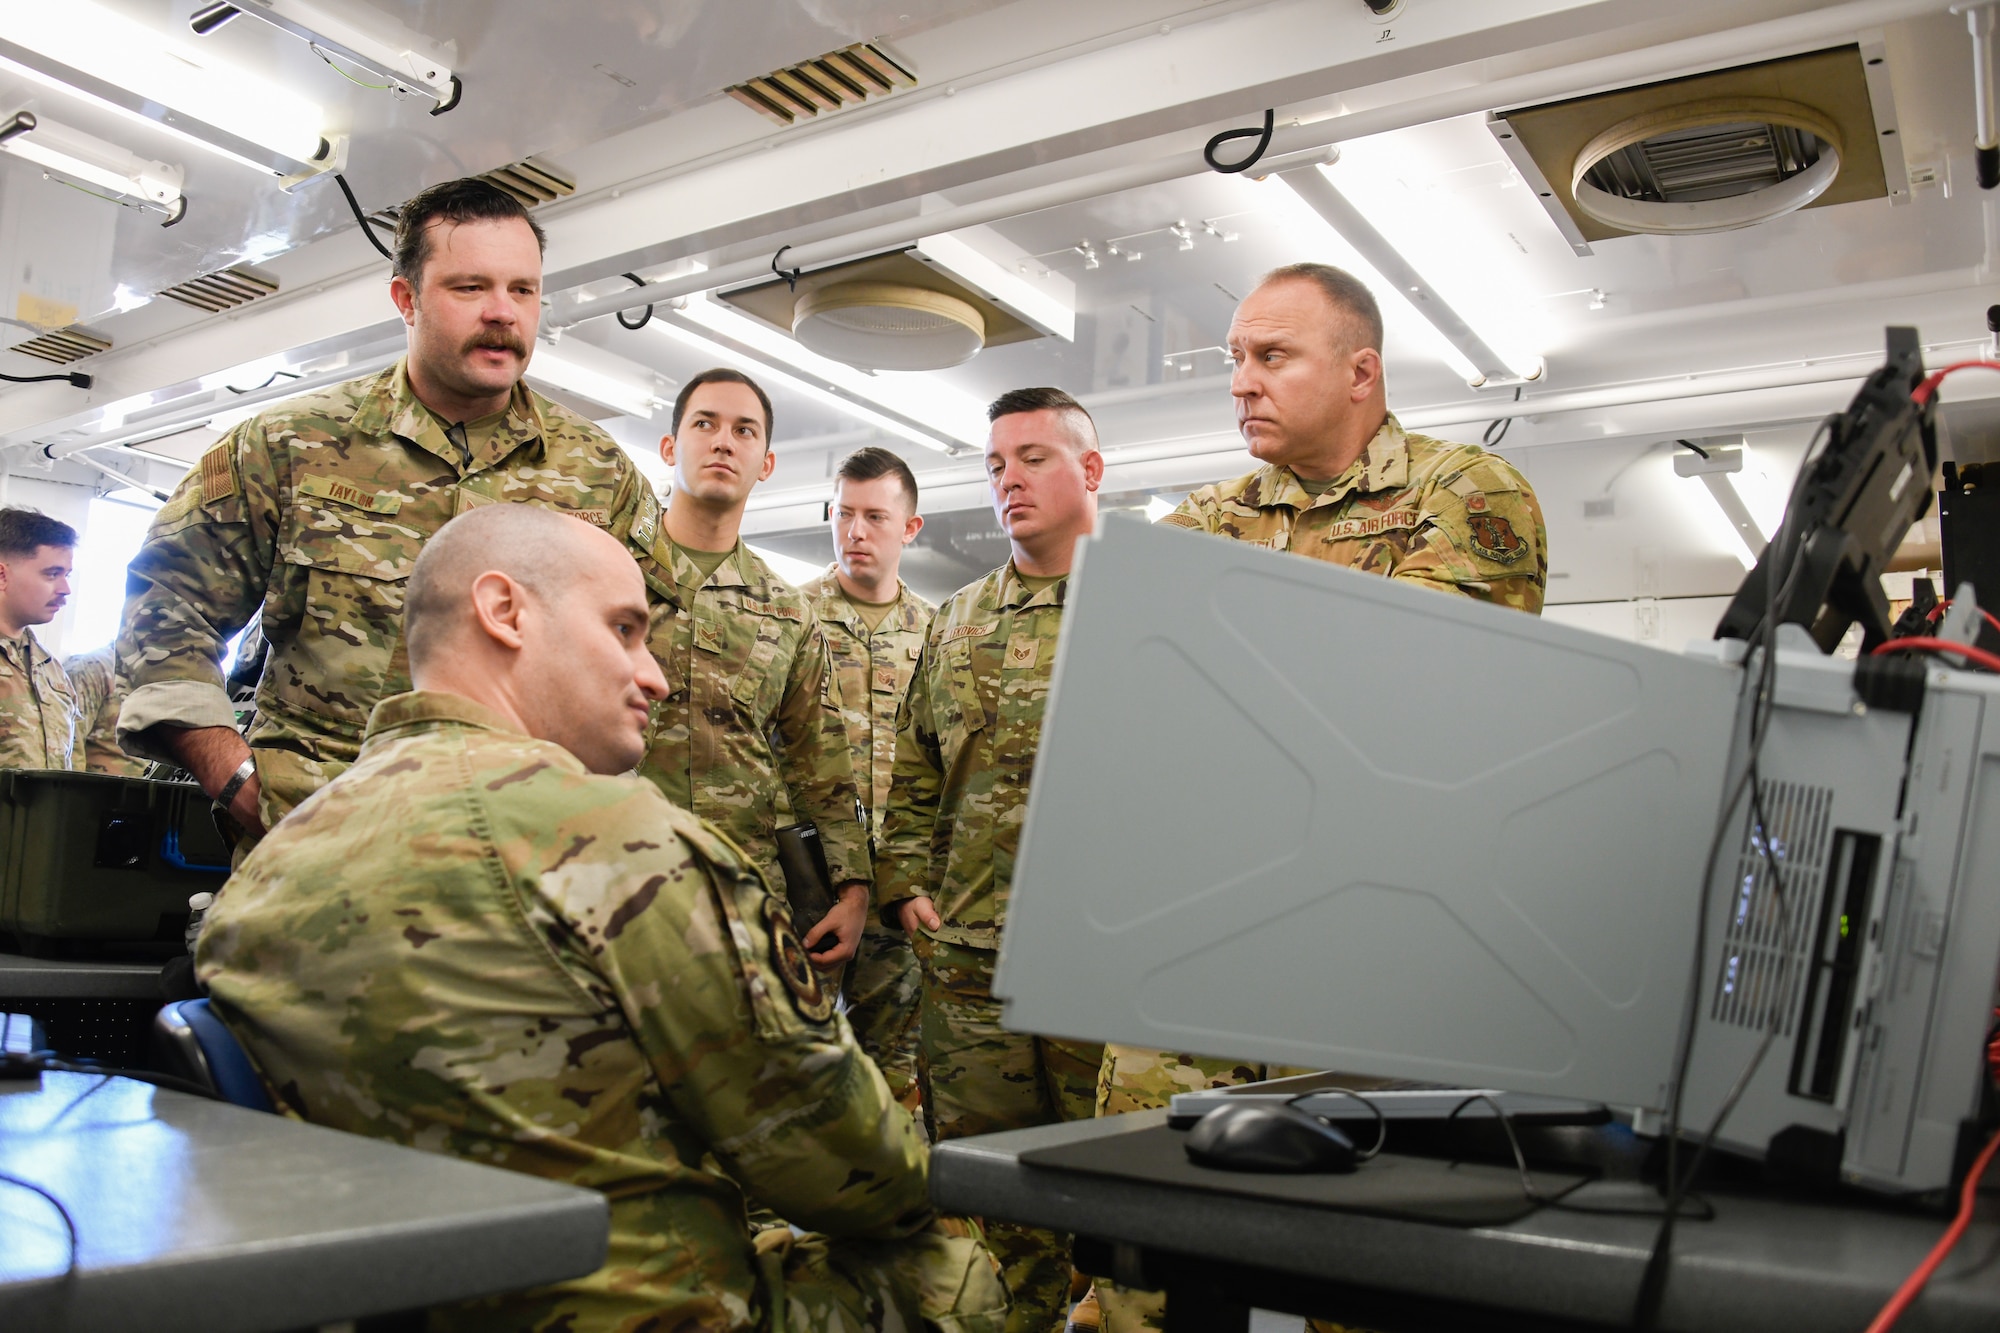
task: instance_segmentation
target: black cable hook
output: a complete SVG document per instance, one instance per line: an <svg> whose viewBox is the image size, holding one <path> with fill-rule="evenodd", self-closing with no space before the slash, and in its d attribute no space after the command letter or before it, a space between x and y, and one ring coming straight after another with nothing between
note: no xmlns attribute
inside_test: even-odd
<svg viewBox="0 0 2000 1333"><path fill-rule="evenodd" d="M1265 110L1262 128L1241 128L1222 132L1210 138L1203 151L1204 160L1211 169L1221 173L1231 174L1244 172L1258 162L1269 148L1275 127L1275 108ZM1216 160L1216 150L1225 143L1244 138L1256 138L1258 142L1246 158L1237 163L1226 164Z"/></svg>
<svg viewBox="0 0 2000 1333"><path fill-rule="evenodd" d="M634 331L644 328L654 317L654 305L649 303L644 307L644 312L636 321L628 322L625 311L614 312L614 317L619 325L628 330ZM626 272L621 275L639 287L644 288L648 284L634 273Z"/></svg>
<svg viewBox="0 0 2000 1333"><path fill-rule="evenodd" d="M775 253L771 262L771 271L786 281L788 289L795 292L797 279L802 275L802 270L795 268L788 271L779 267L779 262L785 252L794 247L788 244L783 246Z"/></svg>
<svg viewBox="0 0 2000 1333"><path fill-rule="evenodd" d="M363 212L353 191L342 173L336 172L334 178L360 227L364 236L383 258L393 261L394 256L391 250L385 247L375 232L369 219Z"/></svg>

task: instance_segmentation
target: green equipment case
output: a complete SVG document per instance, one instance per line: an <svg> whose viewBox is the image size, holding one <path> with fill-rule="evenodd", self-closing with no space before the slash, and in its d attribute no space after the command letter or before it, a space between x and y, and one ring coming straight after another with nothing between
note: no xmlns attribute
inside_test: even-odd
<svg viewBox="0 0 2000 1333"><path fill-rule="evenodd" d="M192 783L59 770L0 769L0 926L23 952L46 953L90 942L179 941L187 921L190 895L218 889L228 875L230 855L213 821L207 796Z"/></svg>

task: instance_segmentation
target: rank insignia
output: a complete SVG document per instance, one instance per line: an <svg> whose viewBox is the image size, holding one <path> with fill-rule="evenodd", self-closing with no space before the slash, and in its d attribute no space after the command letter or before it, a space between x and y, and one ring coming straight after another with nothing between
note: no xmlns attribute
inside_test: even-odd
<svg viewBox="0 0 2000 1333"><path fill-rule="evenodd" d="M813 1024L825 1023L832 1018L836 1007L832 990L813 964L795 928L789 906L780 897L767 896L764 903L764 911L771 942L772 964L802 1018Z"/></svg>
<svg viewBox="0 0 2000 1333"><path fill-rule="evenodd" d="M873 669L873 687L875 691L893 694L897 692L897 674L893 667L882 666Z"/></svg>
<svg viewBox="0 0 2000 1333"><path fill-rule="evenodd" d="M1004 665L1007 669L1032 669L1038 661L1040 644L1039 640L1027 635L1015 635L1008 641Z"/></svg>
<svg viewBox="0 0 2000 1333"><path fill-rule="evenodd" d="M1468 515L1468 527L1472 545L1479 554L1496 563L1509 564L1521 559L1528 551L1528 545L1514 530L1508 519L1488 513L1477 513Z"/></svg>

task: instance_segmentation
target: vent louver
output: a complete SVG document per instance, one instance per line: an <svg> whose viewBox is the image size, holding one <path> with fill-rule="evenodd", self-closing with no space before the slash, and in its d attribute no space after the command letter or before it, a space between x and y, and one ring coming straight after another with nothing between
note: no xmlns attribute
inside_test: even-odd
<svg viewBox="0 0 2000 1333"><path fill-rule="evenodd" d="M1775 781L1760 783L1761 802L1771 827L1759 831L1753 812L1746 815L1718 968L1713 983L1710 1018L1721 1023L1759 1031L1770 1025L1774 1006L1784 1009L1780 1036L1791 1036L1814 942L1809 924L1824 876L1833 794L1830 788ZM1783 899L1770 877L1763 838L1783 877Z"/></svg>
<svg viewBox="0 0 2000 1333"><path fill-rule="evenodd" d="M725 90L731 97L782 127L917 84L917 77L905 62L889 54L881 42L860 43L746 81Z"/></svg>
<svg viewBox="0 0 2000 1333"><path fill-rule="evenodd" d="M542 160L531 157L478 175L477 179L490 183L513 197L525 207L531 208L571 195L575 189L575 182L560 169ZM401 213L401 205L396 205L380 209L369 215L370 221L392 229Z"/></svg>
<svg viewBox="0 0 2000 1333"><path fill-rule="evenodd" d="M279 281L249 268L230 268L164 289L158 294L198 309L213 313L238 307L261 297L273 294L279 290Z"/></svg>
<svg viewBox="0 0 2000 1333"><path fill-rule="evenodd" d="M114 343L109 339L73 327L45 334L21 343L12 345L9 350L56 364L68 364L110 349Z"/></svg>

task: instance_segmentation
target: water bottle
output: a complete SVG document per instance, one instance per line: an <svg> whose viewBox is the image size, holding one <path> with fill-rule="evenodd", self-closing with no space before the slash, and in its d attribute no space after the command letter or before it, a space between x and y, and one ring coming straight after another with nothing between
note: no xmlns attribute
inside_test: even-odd
<svg viewBox="0 0 2000 1333"><path fill-rule="evenodd" d="M192 956L195 950L205 913L213 905L216 895L208 890L192 894L188 900L189 918L184 934L184 940L187 953Z"/></svg>

